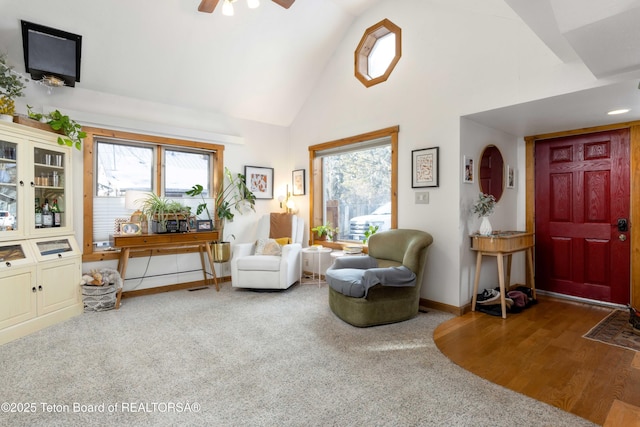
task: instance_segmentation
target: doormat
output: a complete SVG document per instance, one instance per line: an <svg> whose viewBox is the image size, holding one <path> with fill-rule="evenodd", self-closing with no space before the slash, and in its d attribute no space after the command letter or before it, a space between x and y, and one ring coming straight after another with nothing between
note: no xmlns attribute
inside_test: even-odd
<svg viewBox="0 0 640 427"><path fill-rule="evenodd" d="M640 351L640 331L635 333L629 321L629 311L615 310L601 321L582 337L635 351Z"/></svg>

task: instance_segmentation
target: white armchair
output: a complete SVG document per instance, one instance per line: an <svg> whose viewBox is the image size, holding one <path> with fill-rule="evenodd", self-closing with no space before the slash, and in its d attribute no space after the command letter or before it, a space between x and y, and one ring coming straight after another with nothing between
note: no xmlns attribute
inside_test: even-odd
<svg viewBox="0 0 640 427"><path fill-rule="evenodd" d="M272 221L282 217L286 214L266 214L261 217L258 223L256 239L260 239L290 237L292 243L282 246L282 255L256 255L256 243L244 243L236 244L233 248L233 253L230 263L231 267L232 287L241 288L264 289L286 289L300 279L301 271L300 257L304 228L304 221L295 215L291 215L291 226L290 235L274 235L272 228ZM290 234L285 231L275 232L279 234ZM274 225L273 229L278 228Z"/></svg>

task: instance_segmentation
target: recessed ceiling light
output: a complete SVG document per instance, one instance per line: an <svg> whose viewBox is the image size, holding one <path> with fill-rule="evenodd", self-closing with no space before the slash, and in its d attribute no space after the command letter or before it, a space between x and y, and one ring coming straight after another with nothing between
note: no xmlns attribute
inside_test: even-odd
<svg viewBox="0 0 640 427"><path fill-rule="evenodd" d="M608 112L607 114L610 115L615 115L622 114L626 113L630 111L630 109L620 109L616 110L613 110Z"/></svg>

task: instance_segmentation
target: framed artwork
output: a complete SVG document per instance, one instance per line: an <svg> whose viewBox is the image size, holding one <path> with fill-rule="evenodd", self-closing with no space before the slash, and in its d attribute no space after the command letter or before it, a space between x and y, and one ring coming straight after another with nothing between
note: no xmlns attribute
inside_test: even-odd
<svg viewBox="0 0 640 427"><path fill-rule="evenodd" d="M245 166L245 174L244 172L247 188L255 194L256 199L274 199L273 193L274 195L273 182L274 172L273 168L249 166Z"/></svg>
<svg viewBox="0 0 640 427"><path fill-rule="evenodd" d="M292 173L292 195L295 196L305 195L305 169L301 169L299 170L294 170Z"/></svg>
<svg viewBox="0 0 640 427"><path fill-rule="evenodd" d="M128 235L137 235L142 234L142 230L141 225L139 222L127 222L125 223L121 223L120 226L121 233L119 234Z"/></svg>
<svg viewBox="0 0 640 427"><path fill-rule="evenodd" d="M464 156L463 165L463 181L464 183L468 183L470 184L474 182L474 163L473 158L467 157L469 156Z"/></svg>
<svg viewBox="0 0 640 427"><path fill-rule="evenodd" d="M412 151L412 188L431 187L439 187L439 171L438 165L439 147L433 147L431 148L421 149Z"/></svg>
<svg viewBox="0 0 640 427"><path fill-rule="evenodd" d="M506 188L511 188L511 189L515 188L515 173L513 168L509 165L507 165L505 170L506 172Z"/></svg>
<svg viewBox="0 0 640 427"><path fill-rule="evenodd" d="M196 230L199 231L212 231L213 229L213 221L211 220L197 220L196 226Z"/></svg>

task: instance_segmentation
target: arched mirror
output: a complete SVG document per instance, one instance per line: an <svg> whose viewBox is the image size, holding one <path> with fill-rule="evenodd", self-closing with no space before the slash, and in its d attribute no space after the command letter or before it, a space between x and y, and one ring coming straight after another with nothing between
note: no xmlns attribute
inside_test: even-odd
<svg viewBox="0 0 640 427"><path fill-rule="evenodd" d="M499 201L503 192L504 186L504 162L501 154L498 148L494 145L488 145L483 151L480 159L479 172L479 181L480 189L483 193L493 195L497 201Z"/></svg>

